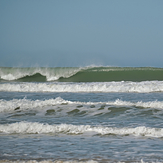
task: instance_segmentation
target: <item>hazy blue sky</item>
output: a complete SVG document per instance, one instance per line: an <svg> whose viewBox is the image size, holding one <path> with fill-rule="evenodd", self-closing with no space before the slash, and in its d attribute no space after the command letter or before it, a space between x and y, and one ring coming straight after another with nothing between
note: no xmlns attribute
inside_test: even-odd
<svg viewBox="0 0 163 163"><path fill-rule="evenodd" d="M91 64L109 66L150 66L163 67L163 0L0 0L0 66L33 66L37 65L42 66L86 66Z"/></svg>

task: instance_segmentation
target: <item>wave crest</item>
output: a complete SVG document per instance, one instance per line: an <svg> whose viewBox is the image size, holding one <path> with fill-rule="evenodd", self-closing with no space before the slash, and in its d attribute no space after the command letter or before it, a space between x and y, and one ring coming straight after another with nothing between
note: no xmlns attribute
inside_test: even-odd
<svg viewBox="0 0 163 163"><path fill-rule="evenodd" d="M0 91L19 92L133 92L142 93L159 92L163 92L163 81L147 81L145 82L102 82L78 83L55 82L33 83L28 82L24 83L0 83Z"/></svg>
<svg viewBox="0 0 163 163"><path fill-rule="evenodd" d="M19 99L15 99L8 101L4 100L0 100L0 112L8 112L18 110L24 110L28 109L30 110L37 109L37 107L40 112L43 108L48 108L49 105L51 108L55 108L57 112L57 109L59 105L63 110L63 115L65 112L69 113L77 111L85 111L85 113L92 115L92 116L99 113L107 113L109 108L107 107L112 106L123 106L130 107L134 106L135 107L146 108L150 108L163 109L163 101L154 101L144 102L140 101L136 102L124 101L118 99L114 101L102 102L76 102L65 100L59 97L58 97L54 99L42 100L37 100ZM68 109L67 105L71 105L72 106ZM59 108L60 112L62 111Z"/></svg>
<svg viewBox="0 0 163 163"><path fill-rule="evenodd" d="M41 81L39 82L48 81L57 81L55 80L62 82L98 82L119 81L149 81L156 80L163 81L163 68L156 68L146 67L142 68L122 67L105 67L89 66L87 67L54 67L56 68L45 67L35 68L37 67L25 68L9 68L1 67L0 70L0 79L3 80L12 81L16 80L25 82L32 81Z"/></svg>
<svg viewBox="0 0 163 163"><path fill-rule="evenodd" d="M115 135L124 135L122 136L131 135L137 136L154 137L163 137L163 129L161 128L151 128L143 126L140 126L135 128L131 128L123 127L125 128L107 127L100 126L80 125L74 125L68 124L52 125L35 122L18 122L16 123L0 125L0 131L1 133L14 134L28 134L47 134L52 133L57 134L61 133L66 134L73 134L75 135L87 133L89 132L95 134L93 133L97 133L103 135L110 135L108 134Z"/></svg>
<svg viewBox="0 0 163 163"><path fill-rule="evenodd" d="M43 81L38 79L36 80L36 75L40 74L39 75L46 78L46 81L52 81L57 80L62 77L65 78L67 78L75 74L84 68L67 67L45 68L46 67L40 68L31 68L6 68L1 67L0 70L0 78L4 80L11 81L16 80L23 81ZM33 78L34 76L35 78Z"/></svg>

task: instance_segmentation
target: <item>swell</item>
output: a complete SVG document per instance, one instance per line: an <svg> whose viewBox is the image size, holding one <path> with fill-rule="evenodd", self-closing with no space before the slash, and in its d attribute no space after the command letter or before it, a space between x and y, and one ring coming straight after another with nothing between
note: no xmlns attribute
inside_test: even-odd
<svg viewBox="0 0 163 163"><path fill-rule="evenodd" d="M66 134L71 134L75 135L87 133L89 132L93 134L108 135L119 135L126 136L131 135L135 136L154 137L163 137L163 129L161 128L151 128L143 126L141 126L133 128L124 127L124 128L109 127L101 126L81 125L62 124L56 125L57 124L52 125L35 122L27 122L23 121L25 122L18 122L10 124L6 124L0 125L0 133L13 134L61 134L59 133Z"/></svg>
<svg viewBox="0 0 163 163"><path fill-rule="evenodd" d="M44 68L46 67L38 68L7 68L1 67L0 70L0 77L1 81L11 81L32 82L42 82L49 81L70 82L98 82L119 81L132 81L136 82L143 81L153 81L151 80L163 81L163 68L159 68L145 67L141 68L121 67L64 67Z"/></svg>
<svg viewBox="0 0 163 163"><path fill-rule="evenodd" d="M58 81L63 82L102 82L119 81L132 81L136 82L145 81L150 81L154 80L161 81L163 80L163 69L153 68L129 68L105 67L101 67L97 68L92 68L77 72L75 75L71 76L68 78L59 78Z"/></svg>

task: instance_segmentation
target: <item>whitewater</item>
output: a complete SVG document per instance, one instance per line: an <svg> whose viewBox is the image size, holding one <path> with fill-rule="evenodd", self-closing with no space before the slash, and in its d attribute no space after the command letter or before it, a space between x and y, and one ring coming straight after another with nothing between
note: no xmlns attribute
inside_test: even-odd
<svg viewBox="0 0 163 163"><path fill-rule="evenodd" d="M46 163L50 162L61 163L94 163L117 162L163 162L163 154L162 156L163 143L163 68L147 67L104 67L91 66L87 67L0 67L0 162L16 162Z"/></svg>
<svg viewBox="0 0 163 163"><path fill-rule="evenodd" d="M163 129L157 128L147 128L143 126L138 127L134 128L117 128L101 127L97 126L95 127L88 125L77 125L79 126L65 124L57 125L53 125L43 124L35 122L36 123L26 122L18 122L20 123L16 123L7 125L0 125L0 132L4 133L25 134L46 134L51 133L56 134L60 133L67 134L74 134L76 135L81 134L87 132L91 132L89 133L95 132L92 134L98 133L102 135L112 134L115 135L132 135L137 136L156 137L163 137Z"/></svg>
<svg viewBox="0 0 163 163"><path fill-rule="evenodd" d="M1 83L0 86L0 91L19 92L133 92L142 93L159 92L163 92L163 81L155 81L135 82L127 82L121 81L123 82L98 82L82 83L84 82L78 83L67 83L69 82L63 83L51 82L45 83L47 82L41 83L16 83Z"/></svg>

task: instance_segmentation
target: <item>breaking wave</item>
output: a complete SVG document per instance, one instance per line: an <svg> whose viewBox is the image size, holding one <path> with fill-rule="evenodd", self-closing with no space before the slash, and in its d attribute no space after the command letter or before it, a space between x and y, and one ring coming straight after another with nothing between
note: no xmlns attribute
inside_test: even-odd
<svg viewBox="0 0 163 163"><path fill-rule="evenodd" d="M31 82L35 81L39 82L50 81L58 80L60 78L67 78L75 74L81 70L84 68L78 68L68 67L70 68L65 67L59 68L61 67L51 68L46 68L42 67L38 68L34 67L28 68L14 68L10 67L10 68L1 67L0 70L0 77L2 80L11 81L17 81Z"/></svg>
<svg viewBox="0 0 163 163"><path fill-rule="evenodd" d="M41 108L45 108L49 106L57 111L59 105L60 106L59 109L60 112L62 111L60 109L63 108L63 112L67 112L76 111L80 112L81 111L85 111L85 113L93 115L92 112L95 114L102 112L108 112L108 106L122 106L131 107L150 108L163 109L163 101L154 101L144 102L140 101L136 102L124 101L118 99L114 101L102 102L76 102L65 100L59 97L55 98L57 99L41 100L37 100L19 99L15 99L8 101L4 100L0 100L0 112L7 112L19 110L25 110L30 109L28 110L37 109L41 111ZM66 105L70 105L72 106L68 108ZM52 112L55 110L48 110ZM64 109L65 106L65 111Z"/></svg>
<svg viewBox="0 0 163 163"><path fill-rule="evenodd" d="M11 81L32 82L42 82L49 81L70 82L97 82L118 81L147 81L156 80L163 81L163 68L158 68L146 67L142 68L120 67L93 67L89 66L91 67L57 67L53 68L47 67L48 68L42 67L38 68L34 67L28 68L17 68L13 67L9 68L1 67L0 70L0 77L1 81Z"/></svg>
<svg viewBox="0 0 163 163"><path fill-rule="evenodd" d="M52 125L35 122L16 122L18 123L6 124L0 125L0 133L13 134L51 134L49 133L57 134L61 134L59 133L66 134L73 134L75 135L87 133L97 134L106 135L121 135L126 136L131 135L136 136L155 137L163 137L163 129L161 128L151 128L143 126L132 128L123 127L125 128L108 127L100 126L80 125L62 124L56 125Z"/></svg>

